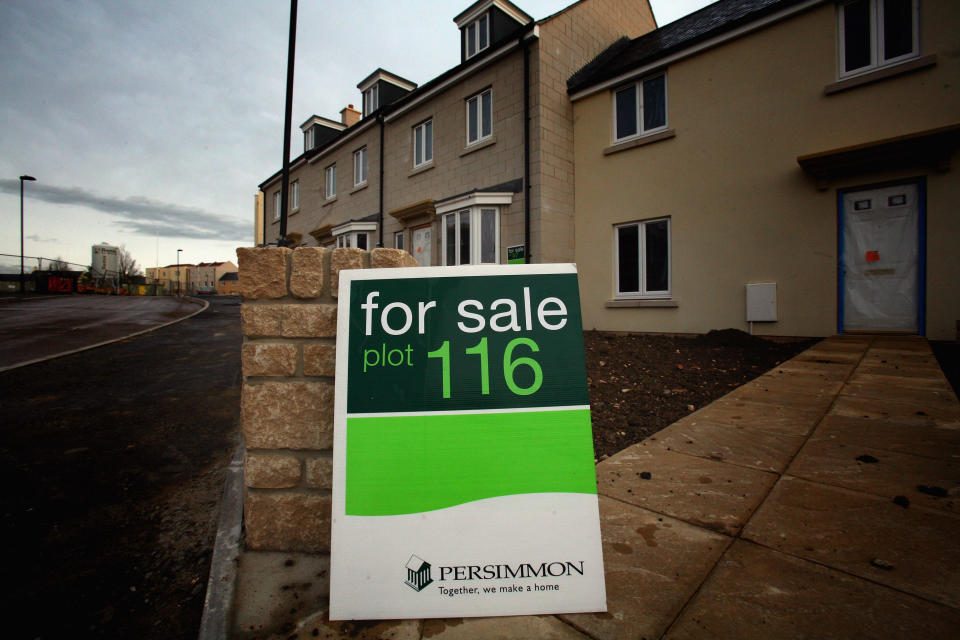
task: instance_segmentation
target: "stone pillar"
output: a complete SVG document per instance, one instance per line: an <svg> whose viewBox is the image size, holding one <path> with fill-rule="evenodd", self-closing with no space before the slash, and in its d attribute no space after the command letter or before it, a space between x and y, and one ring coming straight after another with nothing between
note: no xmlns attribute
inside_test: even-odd
<svg viewBox="0 0 960 640"><path fill-rule="evenodd" d="M330 544L330 524L337 292L340 269L416 266L416 260L404 250L376 249L369 252L353 248L330 250L318 247L282 248L238 248L239 284L243 302L241 312L244 340L242 348L242 426L245 443L245 475L244 520L247 550L328 553Z"/></svg>

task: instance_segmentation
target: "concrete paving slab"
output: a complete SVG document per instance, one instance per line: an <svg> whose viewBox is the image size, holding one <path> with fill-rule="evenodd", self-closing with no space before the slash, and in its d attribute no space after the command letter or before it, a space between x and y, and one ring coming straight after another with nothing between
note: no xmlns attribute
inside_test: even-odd
<svg viewBox="0 0 960 640"><path fill-rule="evenodd" d="M329 594L329 557L292 553L256 552L246 551L240 555L238 564L233 631L232 637L240 639L249 638L261 638L266 634L280 631L284 624L300 615L305 615L326 607Z"/></svg>
<svg viewBox="0 0 960 640"><path fill-rule="evenodd" d="M798 393L833 398L843 385L843 379L830 380L819 374L814 374L791 372L779 372L765 374L747 383L737 390L744 391L760 390L770 393L783 392Z"/></svg>
<svg viewBox="0 0 960 640"><path fill-rule="evenodd" d="M784 476L744 529L742 537L774 549L956 608L960 605L960 573L955 570L960 564L960 519L956 515L917 507L902 508L888 499Z"/></svg>
<svg viewBox="0 0 960 640"><path fill-rule="evenodd" d="M817 428L816 438L833 438L854 444L859 443L883 450L938 459L950 459L957 460L960 456L960 428L950 428L927 424L908 425L887 420L835 415L828 415Z"/></svg>
<svg viewBox="0 0 960 640"><path fill-rule="evenodd" d="M777 475L722 462L718 460L710 460L647 446L640 444L628 448L597 465L598 489L600 494L671 516L711 530L732 535L737 533L777 479Z"/></svg>
<svg viewBox="0 0 960 640"><path fill-rule="evenodd" d="M516 616L514 617L445 619L424 620L422 639L439 640L473 640L477 638L488 640L512 640L522 638L534 638L548 640L585 640L590 638L554 616Z"/></svg>
<svg viewBox="0 0 960 640"><path fill-rule="evenodd" d="M932 352L926 339L918 337L886 337L880 336L873 340L871 346L871 350L887 350L913 352L929 353Z"/></svg>
<svg viewBox="0 0 960 640"><path fill-rule="evenodd" d="M652 447L658 446L685 454L713 460L720 459L724 462L765 471L782 472L804 441L804 436L778 434L742 426L729 425L700 419L695 414L649 437L643 444Z"/></svg>
<svg viewBox="0 0 960 640"><path fill-rule="evenodd" d="M801 373L814 373L825 376L829 380L843 380L847 378L855 368L855 363L829 363L817 362L813 360L799 360L795 358L786 362L771 370L767 375L782 372Z"/></svg>
<svg viewBox="0 0 960 640"><path fill-rule="evenodd" d="M834 415L882 419L908 425L918 425L937 426L949 428L960 428L960 410L947 406L927 406L920 408L913 404L887 399L858 397L854 395L845 396L841 394L836 400L831 409L830 413Z"/></svg>
<svg viewBox="0 0 960 640"><path fill-rule="evenodd" d="M728 394L727 399L747 402L771 404L783 407L803 409L813 412L817 412L821 415L825 413L835 398L833 394L809 393L800 393L790 390L790 386L785 386L779 389L771 389L749 383Z"/></svg>
<svg viewBox="0 0 960 640"><path fill-rule="evenodd" d="M608 607L607 613L561 615L562 619L592 636L612 640L660 637L715 564L731 540L725 536L655 513L601 496L600 511ZM516 635L511 638L535 637Z"/></svg>
<svg viewBox="0 0 960 640"><path fill-rule="evenodd" d="M908 352L902 352L887 350L872 350L863 357L863 364L881 364L907 366L913 365L920 366L927 366L936 365L935 357L931 353Z"/></svg>
<svg viewBox="0 0 960 640"><path fill-rule="evenodd" d="M786 435L805 435L811 432L823 414L824 409L818 407L813 409L801 406L789 407L775 404L750 402L734 398L728 395L687 417L683 420L694 419L736 426L743 426Z"/></svg>
<svg viewBox="0 0 960 640"><path fill-rule="evenodd" d="M768 639L787 640L869 638L932 638L953 639L960 624L960 611L918 598L738 539L730 548L706 583L666 635L668 640L715 638Z"/></svg>
<svg viewBox="0 0 960 640"><path fill-rule="evenodd" d="M934 407L953 408L960 411L960 407L951 387L944 382L920 379L913 380L922 380L925 384L916 383L911 386L880 381L874 381L855 384L849 382L841 392L842 395L853 396L866 399L874 398L911 404L919 408Z"/></svg>
<svg viewBox="0 0 960 640"><path fill-rule="evenodd" d="M862 358L864 354L860 351L839 351L827 349L823 349L818 346L814 346L795 357L793 360L813 362L827 364L857 364Z"/></svg>
<svg viewBox="0 0 960 640"><path fill-rule="evenodd" d="M788 469L788 474L817 482L864 492L892 499L898 496L906 497L911 507L922 506L956 513L960 511L960 458L935 459L880 449L860 443L829 436L820 438L814 437L805 445Z"/></svg>
<svg viewBox="0 0 960 640"><path fill-rule="evenodd" d="M418 620L329 621L326 605L320 610L303 619L290 630L270 635L267 640L405 640L420 640L422 622Z"/></svg>
<svg viewBox="0 0 960 640"><path fill-rule="evenodd" d="M859 368L848 380L848 384L872 386L882 385L900 387L907 389L926 390L935 391L939 394L953 394L953 388L947 380L940 372L930 369L922 372L916 369L911 370L912 375L903 375L898 369L887 373L869 373Z"/></svg>
<svg viewBox="0 0 960 640"><path fill-rule="evenodd" d="M892 376L927 378L939 379L943 377L942 371L939 365L935 363L923 364L925 363L898 364L871 362L865 361L858 366L856 370L858 374L866 374Z"/></svg>
<svg viewBox="0 0 960 640"><path fill-rule="evenodd" d="M839 353L855 353L860 354L864 352L871 343L871 338L860 339L831 337L823 340L812 347L818 351L825 351Z"/></svg>

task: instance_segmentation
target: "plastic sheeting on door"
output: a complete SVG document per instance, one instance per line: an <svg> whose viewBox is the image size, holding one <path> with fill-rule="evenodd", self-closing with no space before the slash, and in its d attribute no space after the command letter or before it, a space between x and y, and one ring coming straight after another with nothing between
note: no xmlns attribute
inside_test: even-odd
<svg viewBox="0 0 960 640"><path fill-rule="evenodd" d="M918 331L919 273L919 206L917 184L906 184L891 187L844 193L842 202L843 228L843 331Z"/></svg>

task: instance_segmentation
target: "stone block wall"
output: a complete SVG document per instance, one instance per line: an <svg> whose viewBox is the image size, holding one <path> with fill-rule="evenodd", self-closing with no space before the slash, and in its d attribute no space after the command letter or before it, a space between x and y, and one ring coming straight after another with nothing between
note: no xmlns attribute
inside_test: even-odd
<svg viewBox="0 0 960 640"><path fill-rule="evenodd" d="M353 248L330 250L318 247L284 248L238 248L242 327L244 338L242 349L242 427L245 443L244 523L248 550L327 553L330 545L330 526L337 291L341 269L417 266L410 253L394 249L375 249L369 252Z"/></svg>

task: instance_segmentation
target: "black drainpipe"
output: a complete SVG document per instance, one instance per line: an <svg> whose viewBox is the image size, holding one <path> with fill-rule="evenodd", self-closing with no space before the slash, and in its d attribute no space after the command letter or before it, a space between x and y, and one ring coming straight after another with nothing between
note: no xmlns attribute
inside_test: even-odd
<svg viewBox="0 0 960 640"><path fill-rule="evenodd" d="M530 243L530 197L531 192L530 181L530 104L529 93L530 89L529 50L529 43L521 35L521 44L523 48L523 64L524 140L524 237L525 263L530 265L532 257Z"/></svg>
<svg viewBox="0 0 960 640"><path fill-rule="evenodd" d="M385 124L383 115L381 113L378 117L380 128L379 171L379 214L378 223L379 235L378 248L384 247L383 240L383 234L384 216L383 212L384 206L384 157L385 153L384 144L384 136Z"/></svg>

